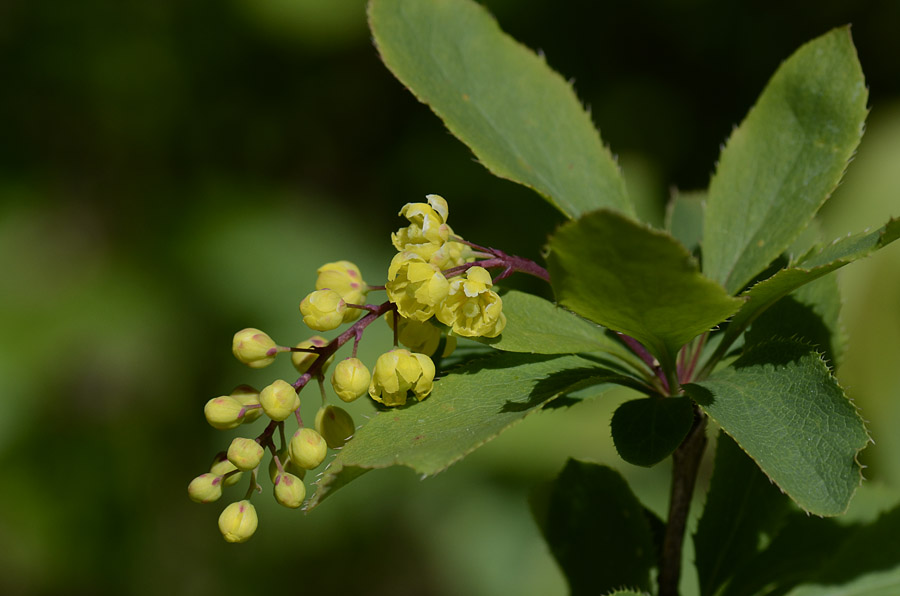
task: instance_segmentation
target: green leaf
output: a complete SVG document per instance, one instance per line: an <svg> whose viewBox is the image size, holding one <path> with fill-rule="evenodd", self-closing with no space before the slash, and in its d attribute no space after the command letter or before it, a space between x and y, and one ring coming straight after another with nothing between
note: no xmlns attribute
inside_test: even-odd
<svg viewBox="0 0 900 596"><path fill-rule="evenodd" d="M825 585L803 584L788 592L786 596L897 596L900 592L900 566L887 571L867 574L839 586L831 585Z"/></svg>
<svg viewBox="0 0 900 596"><path fill-rule="evenodd" d="M710 183L704 228L704 273L724 286L729 293L735 293L784 251L808 223L836 186L861 137L866 115L867 90L848 28L834 30L804 45L780 66L743 122L733 133L721 155L717 171Z"/></svg>
<svg viewBox="0 0 900 596"><path fill-rule="evenodd" d="M693 403L689 398L669 397L648 397L623 403L616 410L611 421L611 431L615 446L619 454L625 461L634 465L649 467L658 463L670 455L681 443L687 435L693 423Z"/></svg>
<svg viewBox="0 0 900 596"><path fill-rule="evenodd" d="M700 248L703 235L703 228L705 208L707 193L703 191L693 192L675 192L667 207L665 225L665 229L689 251L693 254Z"/></svg>
<svg viewBox="0 0 900 596"><path fill-rule="evenodd" d="M800 288L778 300L774 305L763 312L753 323L746 335L747 344L751 345L769 340L775 337L791 338L815 346L822 354L830 369L834 370L840 362L845 342L845 336L840 326L839 317L842 303L837 278L833 275L826 275Z"/></svg>
<svg viewBox="0 0 900 596"><path fill-rule="evenodd" d="M582 357L496 353L454 369L447 377L436 381L432 395L422 402L379 412L363 426L334 459L318 483L318 489L307 508L313 508L334 491L371 469L402 465L424 475L436 474L467 455L525 416L566 391L591 383L618 382L629 384L633 381Z"/></svg>
<svg viewBox="0 0 900 596"><path fill-rule="evenodd" d="M468 0L373 0L369 6L369 21L380 56L391 71L421 101L429 105L454 135L464 142L493 174L535 189L569 218L605 206L633 215L618 166L602 143L589 115L579 102L571 86L540 57L501 31L497 23L482 6Z"/></svg>
<svg viewBox="0 0 900 596"><path fill-rule="evenodd" d="M861 481L861 468L855 457L869 440L863 422L819 355L810 346L787 340L773 340L746 349L744 354L730 366L718 371L705 381L684 386L689 395L722 427L778 486L806 511L823 516L839 515L844 512Z"/></svg>
<svg viewBox="0 0 900 596"><path fill-rule="evenodd" d="M719 433L714 470L705 506L694 538L695 558L701 596L712 596L726 583L742 564L757 554L762 535L772 536L778 525L788 511L789 501L769 480L758 467L727 435Z"/></svg>
<svg viewBox="0 0 900 596"><path fill-rule="evenodd" d="M825 275L854 261L864 257L896 240L900 235L900 219L891 219L885 226L873 232L865 232L842 239L819 251L812 253L801 260L797 266L783 269L765 280L753 286L742 295L747 300L730 322L719 351L726 349L763 312L783 297L797 289L820 278Z"/></svg>
<svg viewBox="0 0 900 596"><path fill-rule="evenodd" d="M757 556L748 560L723 592L723 596L749 596L760 593L764 589L767 594L789 594L793 596L895 596L900 588L900 507L895 507L872 522L841 525L830 519L811 518L801 514L792 514L767 548Z"/></svg>
<svg viewBox="0 0 900 596"><path fill-rule="evenodd" d="M760 594L783 594L794 586L813 575L821 564L848 535L848 529L830 519L817 518L797 513L789 516L778 533L764 551L743 563L721 593L721 596L754 596Z"/></svg>
<svg viewBox="0 0 900 596"><path fill-rule="evenodd" d="M569 583L571 594L601 594L626 586L649 589L651 569L655 563L653 539L649 522L644 515L643 508L622 477L615 471L607 467L570 459L561 473L549 486L536 490L531 501L534 515L554 556L562 568Z"/></svg>
<svg viewBox="0 0 900 596"><path fill-rule="evenodd" d="M513 290L502 295L503 311L507 319L507 324L502 334L496 338L475 338L480 342L504 351L546 354L568 354L586 352L604 352L631 362L635 358L620 342L608 336L603 328L538 296Z"/></svg>
<svg viewBox="0 0 900 596"><path fill-rule="evenodd" d="M638 340L666 366L671 370L677 350L689 340L724 320L741 306L741 301L726 294L721 286L705 278L699 273L696 262L679 243L666 233L655 230L610 211L600 210L561 226L549 242L548 263L553 286L560 303L581 315L613 330L622 332Z"/></svg>

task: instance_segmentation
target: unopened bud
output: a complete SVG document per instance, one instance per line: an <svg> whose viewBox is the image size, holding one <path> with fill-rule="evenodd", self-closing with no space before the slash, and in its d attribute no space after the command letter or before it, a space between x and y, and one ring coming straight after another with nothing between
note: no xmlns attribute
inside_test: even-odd
<svg viewBox="0 0 900 596"><path fill-rule="evenodd" d="M277 380L263 389L259 395L259 401L266 415L273 420L277 421L281 421L285 419L300 406L300 400L294 387L285 381L281 380Z"/></svg>
<svg viewBox="0 0 900 596"><path fill-rule="evenodd" d="M242 422L246 424L253 422L261 416L263 412L259 402L259 391L248 385L240 385L231 392L230 396L240 403L243 407L245 411Z"/></svg>
<svg viewBox="0 0 900 596"><path fill-rule="evenodd" d="M292 364L301 375L306 373L310 367L318 357L317 353L297 351L291 353ZM297 344L297 348L320 348L328 345L328 340L318 335ZM320 368L323 373L333 359L332 355Z"/></svg>
<svg viewBox="0 0 900 596"><path fill-rule="evenodd" d="M280 472L274 456L271 458L268 466L268 470L270 479L274 484L277 476L282 473L289 473L298 477L303 480L307 471L293 463L290 457L290 451L288 447L277 452L277 457L283 469Z"/></svg>
<svg viewBox="0 0 900 596"><path fill-rule="evenodd" d="M222 396L209 400L204 407L204 414L209 424L215 428L221 430L225 430L235 428L242 423L242 418L241 414L243 407L241 403L232 397L228 396Z"/></svg>
<svg viewBox="0 0 900 596"><path fill-rule="evenodd" d="M274 494L278 503L289 508L299 508L302 504L306 495L306 489L301 479L293 474L286 473L277 475L274 481Z"/></svg>
<svg viewBox="0 0 900 596"><path fill-rule="evenodd" d="M336 365L331 381L335 392L338 397L345 402L351 402L366 393L371 379L371 375L367 367L357 358L347 358Z"/></svg>
<svg viewBox="0 0 900 596"><path fill-rule="evenodd" d="M290 457L292 462L297 466L304 469L312 470L319 466L325 458L327 454L327 445L322 435L315 430L305 427L298 430L293 436L290 443Z"/></svg>
<svg viewBox="0 0 900 596"><path fill-rule="evenodd" d="M189 498L193 501L199 503L207 503L216 501L222 496L223 477L219 475L210 473L205 473L193 479L189 485L188 490Z"/></svg>
<svg viewBox="0 0 900 596"><path fill-rule="evenodd" d="M258 525L258 519L255 507L251 504L249 500L243 500L238 502L232 503L223 510L218 520L219 529L226 541L233 543L239 543L244 542L250 538L256 530Z"/></svg>
<svg viewBox="0 0 900 596"><path fill-rule="evenodd" d="M279 347L268 335L258 329L252 328L247 328L235 333L233 339L232 350L236 358L244 364L253 368L262 368L274 363L275 355L268 355L269 350Z"/></svg>
<svg viewBox="0 0 900 596"><path fill-rule="evenodd" d="M215 457L209 471L213 474L223 476L223 482L225 486L231 486L239 482L242 476L243 472L239 471L227 458L227 453L223 451L218 453ZM228 475L231 471L236 473Z"/></svg>
<svg viewBox="0 0 900 596"><path fill-rule="evenodd" d="M303 299L300 305L300 310L303 315L303 321L309 327L317 331L327 331L335 329L344 322L344 313L348 308L338 292L327 288L311 292Z"/></svg>
<svg viewBox="0 0 900 596"><path fill-rule="evenodd" d="M349 413L345 410L339 407L328 405L320 408L317 413L315 421L315 427L318 432L325 440L328 447L335 449L342 447L353 435L355 428L352 418Z"/></svg>
<svg viewBox="0 0 900 596"><path fill-rule="evenodd" d="M238 469L245 471L249 471L254 469L259 465L264 453L262 446L253 439L237 437L233 440L228 449L227 454L228 460Z"/></svg>

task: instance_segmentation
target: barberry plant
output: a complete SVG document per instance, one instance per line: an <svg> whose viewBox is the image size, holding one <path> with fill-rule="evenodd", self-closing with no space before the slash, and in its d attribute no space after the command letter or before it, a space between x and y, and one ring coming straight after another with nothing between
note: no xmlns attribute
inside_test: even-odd
<svg viewBox="0 0 900 596"><path fill-rule="evenodd" d="M248 367L261 368L288 353L300 377L274 381L258 393L245 385L209 401L203 411L211 427L229 432L262 417L268 424L253 438L237 437L188 488L190 498L205 504L247 475L248 492L223 510L218 524L226 541L243 542L258 528L254 498L265 451L276 501L294 509L306 499L305 471L327 465L305 507L311 509L367 470L403 464L426 476L443 470L533 411L576 404L617 384L641 395L618 406L609 424L617 452L628 463L650 467L672 458L669 510L664 520L645 508L620 474L608 466L570 460L556 479L533 492L532 511L574 594L678 594L683 568L696 574L700 595L825 594L836 585L845 594L900 594L900 507L872 521L837 524L828 518L845 513L863 478L858 453L871 441L861 416L833 375L845 349L839 323L840 295L832 272L893 242L900 234L900 221L891 219L882 228L823 243L813 218L839 182L863 134L868 93L848 28L835 29L801 47L781 65L725 146L708 190L674 194L661 230L639 220L617 166L570 86L539 57L504 34L484 9L469 0L370 0L369 21L378 51L391 72L438 115L492 173L533 189L569 219L552 232L545 248L547 266L466 240L449 228L449 203L436 194L401 207L406 224L390 236L397 253L384 269L384 286L370 286L348 260L321 266L314 290L299 303L303 321L311 330L325 332L348 326L330 341L316 335L284 347L256 328L234 334L233 355ZM709 441L715 441L714 471L696 531L694 568L682 559L682 550L701 459ZM336 364L329 379L339 400L350 402L366 395L380 412L359 429L345 410L326 401L326 371L340 348L352 341L351 353ZM356 354L367 326L383 318L393 331L393 345L368 367ZM500 292L495 284L516 272L546 280L557 302L516 291ZM315 381L323 399L312 429L299 416L300 392ZM478 342L464 357L452 354L457 341ZM285 427L293 416L297 427L288 440ZM371 303L370 294L383 291L387 299Z"/></svg>

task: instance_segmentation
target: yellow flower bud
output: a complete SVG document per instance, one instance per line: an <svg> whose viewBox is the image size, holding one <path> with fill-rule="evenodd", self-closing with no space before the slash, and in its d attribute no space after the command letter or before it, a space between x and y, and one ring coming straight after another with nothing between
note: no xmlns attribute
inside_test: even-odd
<svg viewBox="0 0 900 596"><path fill-rule="evenodd" d="M213 427L220 430L225 430L235 428L242 423L241 411L243 410L242 404L234 398L229 396L222 396L209 400L204 407L204 414L209 424Z"/></svg>
<svg viewBox="0 0 900 596"><path fill-rule="evenodd" d="M325 440L328 447L335 449L342 447L352 436L355 430L355 427L351 416L343 408L328 405L321 407L317 413L315 421L315 427L317 431Z"/></svg>
<svg viewBox="0 0 900 596"><path fill-rule="evenodd" d="M243 424L251 423L260 417L263 413L262 407L252 407L248 408L248 406L259 406L259 392L249 385L240 385L231 392L230 396L240 403L245 410L245 413L242 420Z"/></svg>
<svg viewBox="0 0 900 596"><path fill-rule="evenodd" d="M412 353L403 349L395 349L380 356L377 361L369 388L369 393L371 397L387 406L405 405L408 392L412 390L418 400L423 400L429 395L432 389L435 370L434 364L428 356L417 353Z"/></svg>
<svg viewBox="0 0 900 596"><path fill-rule="evenodd" d="M356 265L348 261L339 261L323 265L317 271L316 290L328 289L338 292L346 304L364 304L368 286L362 278L360 271ZM362 309L346 308L343 317L343 323L355 321L362 313Z"/></svg>
<svg viewBox="0 0 900 596"><path fill-rule="evenodd" d="M428 321L422 322L398 316L398 324L397 337L399 342L414 352L422 353L429 356L434 354L439 345L441 337L441 330ZM389 312L384 317L392 331L394 327L394 312Z"/></svg>
<svg viewBox="0 0 900 596"><path fill-rule="evenodd" d="M210 473L224 477L224 486L231 486L239 482L242 476L243 472L238 471L236 467L227 459L227 453L223 451L216 455L210 468ZM229 476L229 472L237 471Z"/></svg>
<svg viewBox="0 0 900 596"><path fill-rule="evenodd" d="M227 454L228 460L238 469L244 471L248 471L252 470L258 466L263 456L264 451L261 445L252 439L238 437L233 440L228 449Z"/></svg>
<svg viewBox="0 0 900 596"><path fill-rule="evenodd" d="M302 480L305 476L306 470L296 465L291 461L289 448L285 448L277 452L277 456L284 472L292 474L296 476ZM274 457L270 459L268 467L269 477L274 484L277 475L280 474Z"/></svg>
<svg viewBox="0 0 900 596"><path fill-rule="evenodd" d="M218 500L222 494L223 479L220 475L209 473L205 473L193 479L189 485L188 490L189 498L193 501L199 503L208 503Z"/></svg>
<svg viewBox="0 0 900 596"><path fill-rule="evenodd" d="M262 368L274 363L275 355L268 355L268 350L279 347L266 333L254 328L246 328L234 334L232 347L233 353L240 362L253 368Z"/></svg>
<svg viewBox="0 0 900 596"><path fill-rule="evenodd" d="M324 460L327 454L327 445L322 435L314 429L308 428L302 428L294 433L290 443L290 461L297 466L303 469L311 470L317 468Z"/></svg>
<svg viewBox="0 0 900 596"><path fill-rule="evenodd" d="M259 401L266 415L273 420L277 421L281 421L285 419L300 406L300 400L294 387L285 381L281 380L277 380L263 389L259 395Z"/></svg>
<svg viewBox="0 0 900 596"><path fill-rule="evenodd" d="M285 507L294 508L299 508L302 504L306 495L306 489L301 478L289 473L277 475L274 481L274 494L277 502Z"/></svg>
<svg viewBox="0 0 900 596"><path fill-rule="evenodd" d="M314 361L318 358L317 354L309 352L292 352L291 357L292 363L295 368L301 375L307 372ZM328 340L320 336L314 336L309 339L298 343L296 347L301 348L323 347L328 344ZM331 356L322 367L322 372L324 372L335 357Z"/></svg>
<svg viewBox="0 0 900 596"><path fill-rule="evenodd" d="M233 543L239 543L247 541L253 534L256 530L258 525L258 519L255 507L251 504L249 500L243 500L238 502L232 503L223 510L218 520L219 529L226 541Z"/></svg>
<svg viewBox="0 0 900 596"><path fill-rule="evenodd" d="M397 305L398 312L404 317L424 322L433 315L438 304L448 295L449 283L438 267L427 262L421 256L408 252L400 252L391 260L386 287L389 300Z"/></svg>
<svg viewBox="0 0 900 596"><path fill-rule="evenodd" d="M435 313L438 320L446 325L451 326L454 334L467 337L495 337L501 333L506 323L506 318L502 311L502 299L491 290L492 282L490 275L484 268L475 266L467 270L465 278L456 278L451 281L448 294Z"/></svg>
<svg viewBox="0 0 900 596"><path fill-rule="evenodd" d="M311 292L301 301L300 310L303 315L303 321L310 328L319 331L328 331L336 328L342 324L347 306L338 292L328 288Z"/></svg>
<svg viewBox="0 0 900 596"><path fill-rule="evenodd" d="M367 367L357 358L348 358L340 362L336 367L333 373L331 381L335 392L339 398L345 402L351 402L366 393L370 381L371 375Z"/></svg>

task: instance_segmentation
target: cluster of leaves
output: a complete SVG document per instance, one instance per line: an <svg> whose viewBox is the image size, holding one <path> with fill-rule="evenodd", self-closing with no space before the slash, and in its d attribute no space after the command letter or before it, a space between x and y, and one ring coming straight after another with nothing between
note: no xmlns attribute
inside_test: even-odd
<svg viewBox="0 0 900 596"><path fill-rule="evenodd" d="M547 247L548 268L558 304L513 291L503 297L507 326L498 338L480 340L491 348L438 380L428 401L375 415L340 452L322 477L309 508L368 470L402 464L426 476L445 469L525 416L578 389L618 384L647 395L622 405L611 421L615 444L624 460L649 467L668 457L708 418L720 429L713 483L695 539L701 594L817 593L812 584L900 585L896 556L870 553L869 539L897 536L897 510L867 526L842 526L820 518L844 513L863 476L856 455L870 441L862 419L832 374L843 350L838 329L839 296L831 272L890 243L900 235L900 221L825 244L817 236L813 218L838 183L861 138L866 114L867 91L848 29L836 29L803 46L777 70L757 102L725 146L709 189L673 197L664 230L638 221L617 166L569 84L536 55L504 34L483 8L468 0L371 0L370 25L381 57L395 76L434 111L492 173L534 189L570 219L553 234ZM606 593L622 586L648 591L666 525L643 508L621 477L609 468L571 461L556 481L534 498L535 513L575 593Z"/></svg>

